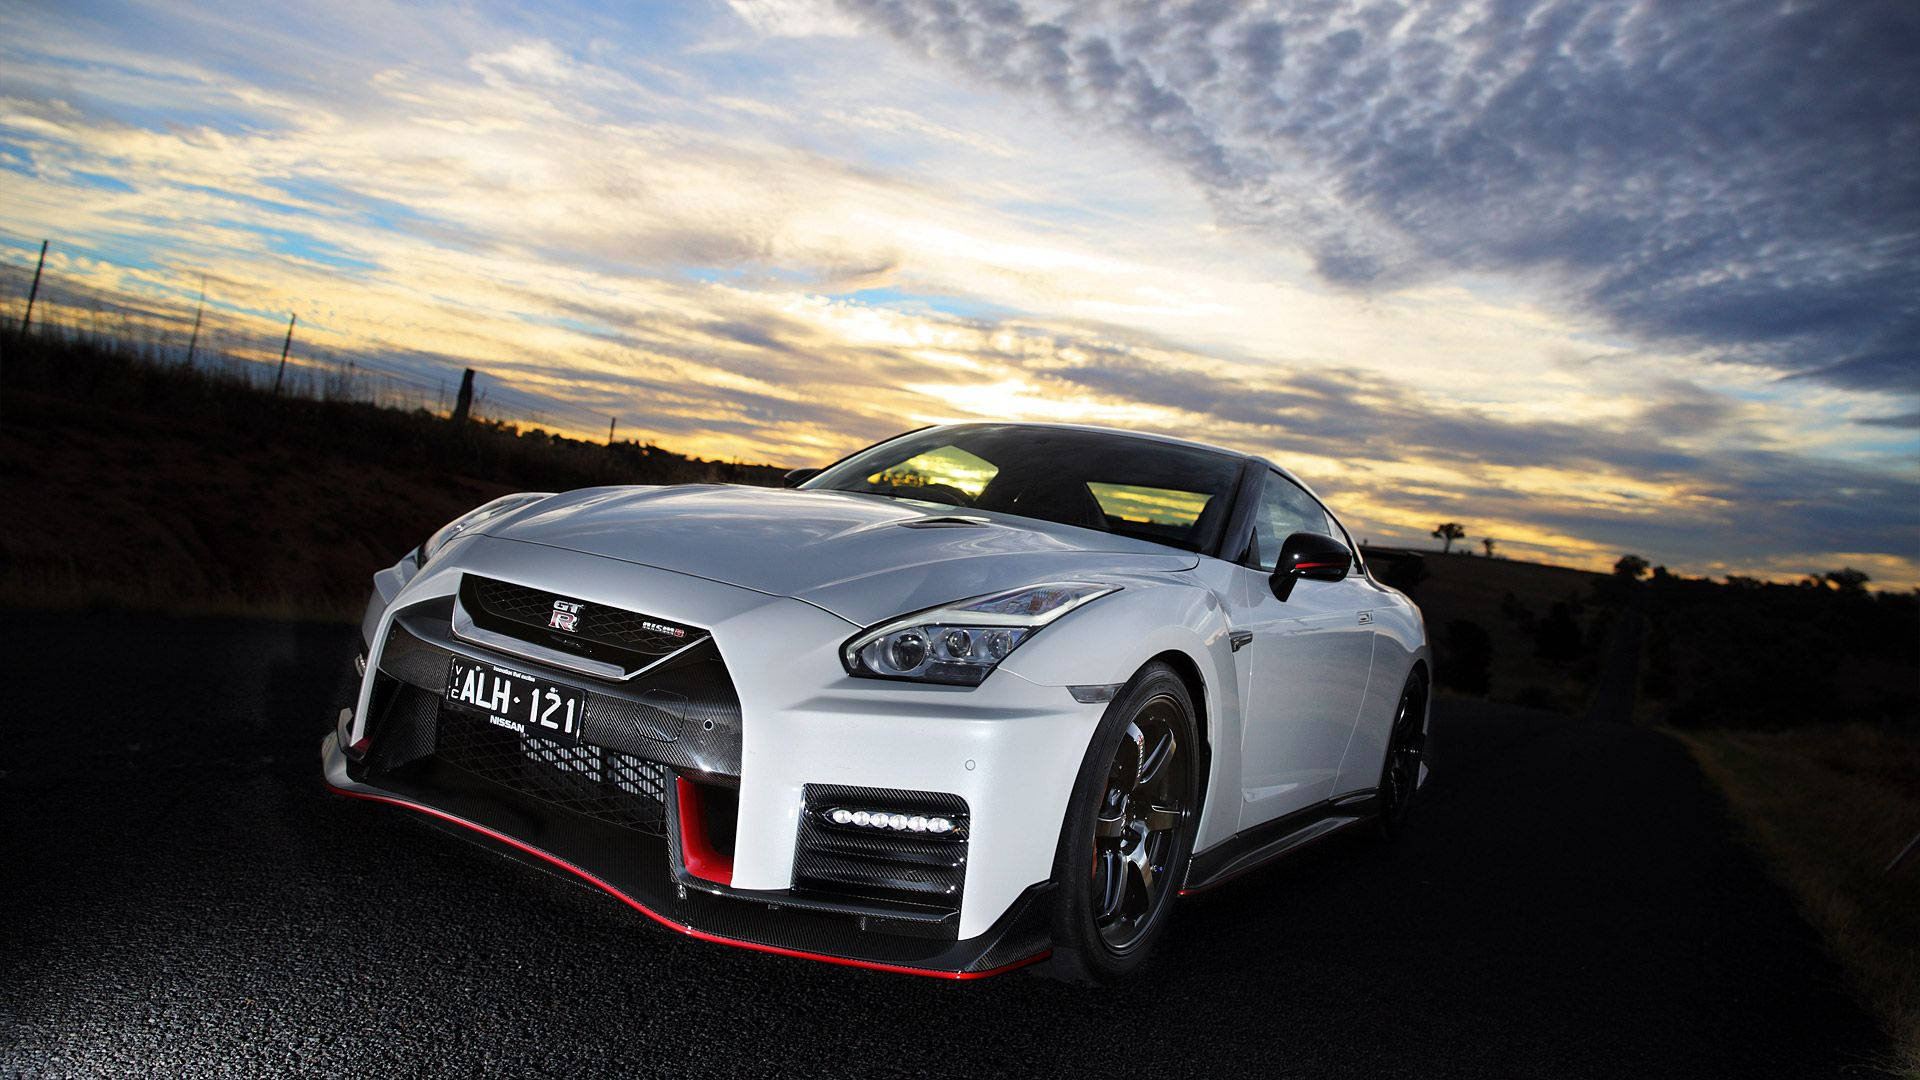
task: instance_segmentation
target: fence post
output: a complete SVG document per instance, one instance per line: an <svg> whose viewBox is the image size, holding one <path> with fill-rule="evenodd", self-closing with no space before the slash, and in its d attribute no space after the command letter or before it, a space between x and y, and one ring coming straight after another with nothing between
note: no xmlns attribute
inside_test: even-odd
<svg viewBox="0 0 1920 1080"><path fill-rule="evenodd" d="M20 339L24 340L28 330L45 259L50 241L44 239L39 256L19 334Z"/></svg>
<svg viewBox="0 0 1920 1080"><path fill-rule="evenodd" d="M273 390L274 395L280 394L287 359L296 320L298 314L290 314L289 324L286 336Z"/></svg>
<svg viewBox="0 0 1920 1080"><path fill-rule="evenodd" d="M205 276L203 276L195 320L190 338L189 353L188 351L186 362L189 367L193 365L197 343L197 337L201 325L204 308Z"/></svg>
<svg viewBox="0 0 1920 1080"><path fill-rule="evenodd" d="M451 418L456 423L463 422L468 419L473 393L474 369L465 369L457 399Z"/></svg>

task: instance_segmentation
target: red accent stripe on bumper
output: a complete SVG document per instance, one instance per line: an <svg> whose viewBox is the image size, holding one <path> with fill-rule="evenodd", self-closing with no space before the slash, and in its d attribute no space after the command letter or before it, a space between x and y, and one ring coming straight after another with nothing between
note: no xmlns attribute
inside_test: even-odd
<svg viewBox="0 0 1920 1080"><path fill-rule="evenodd" d="M484 835L577 876L665 927L703 941L768 953L872 970L956 980L980 979L1004 973L1044 960L1052 954L1050 950L984 971L960 972L933 970L832 956L718 936L678 923L652 910L593 874L562 859L493 830L424 805L385 795L351 791L328 784L328 789L338 795L399 806Z"/></svg>

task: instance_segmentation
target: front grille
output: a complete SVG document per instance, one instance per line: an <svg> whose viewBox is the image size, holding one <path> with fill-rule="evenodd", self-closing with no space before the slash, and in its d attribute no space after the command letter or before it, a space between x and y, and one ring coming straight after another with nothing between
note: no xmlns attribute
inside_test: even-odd
<svg viewBox="0 0 1920 1080"><path fill-rule="evenodd" d="M462 605L478 627L530 642L637 668L706 638L707 631L654 616L581 600L517 584L465 574L459 591Z"/></svg>
<svg viewBox="0 0 1920 1080"><path fill-rule="evenodd" d="M944 911L959 910L967 855L965 800L949 794L807 784L804 790L805 805L795 853L794 888L812 894L894 902ZM823 814L835 807L890 811L910 815L945 816L961 826L944 836L832 824Z"/></svg>
<svg viewBox="0 0 1920 1080"><path fill-rule="evenodd" d="M481 778L551 805L653 835L665 835L665 791L671 777L666 766L589 744L566 744L520 734L492 725L483 717L446 705L439 709L435 755Z"/></svg>
<svg viewBox="0 0 1920 1080"><path fill-rule="evenodd" d="M618 685L585 681L505 654L493 661L488 654L466 649L466 655L588 689L581 731L583 741L678 768L721 775L737 775L741 767L741 708L733 683L711 638ZM448 676L452 598L439 598L395 618L373 676L379 684L399 682L426 693L428 709L426 753L432 752L431 710L441 701ZM392 767L417 755L411 753L382 767Z"/></svg>

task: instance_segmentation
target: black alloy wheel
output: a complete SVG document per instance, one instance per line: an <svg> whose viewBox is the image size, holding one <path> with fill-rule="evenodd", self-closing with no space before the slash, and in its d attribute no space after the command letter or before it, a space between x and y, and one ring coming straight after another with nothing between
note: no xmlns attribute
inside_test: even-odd
<svg viewBox="0 0 1920 1080"><path fill-rule="evenodd" d="M1177 844L1176 832L1185 821L1188 796L1185 772L1177 758L1184 752L1177 702L1164 694L1149 701L1127 726L1108 771L1106 790L1095 823L1092 863L1095 924L1105 944L1116 952L1125 952L1139 941L1163 891L1169 887L1169 858Z"/></svg>
<svg viewBox="0 0 1920 1080"><path fill-rule="evenodd" d="M1421 764L1425 746L1424 728L1426 708L1424 683L1417 673L1409 677L1396 708L1378 790L1378 826L1382 837L1391 838L1403 831L1418 789Z"/></svg>
<svg viewBox="0 0 1920 1080"><path fill-rule="evenodd" d="M1142 670L1114 700L1095 733L1070 802L1056 865L1055 956L1046 973L1074 982L1108 982L1122 977L1141 965L1164 926L1184 878L1198 816L1201 756L1191 696L1183 681L1166 665L1155 663Z"/></svg>

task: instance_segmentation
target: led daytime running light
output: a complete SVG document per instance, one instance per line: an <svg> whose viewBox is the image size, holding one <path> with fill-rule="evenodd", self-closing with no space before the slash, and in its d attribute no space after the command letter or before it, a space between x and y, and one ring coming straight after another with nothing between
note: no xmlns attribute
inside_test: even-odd
<svg viewBox="0 0 1920 1080"><path fill-rule="evenodd" d="M824 812L827 819L837 825L937 835L952 833L958 826L950 816L911 814L891 811L837 807Z"/></svg>

